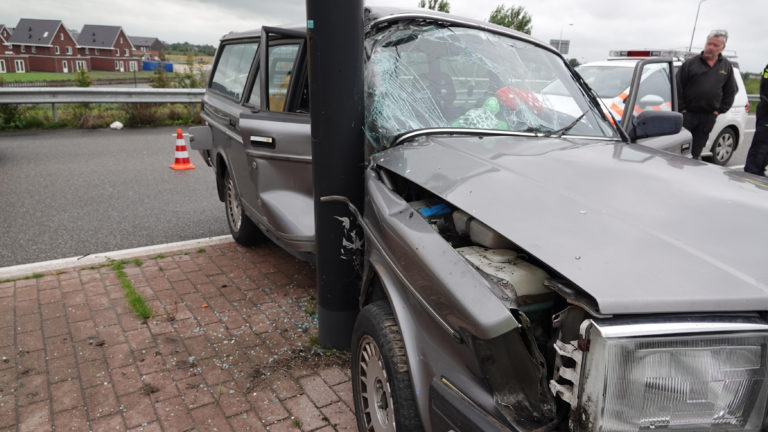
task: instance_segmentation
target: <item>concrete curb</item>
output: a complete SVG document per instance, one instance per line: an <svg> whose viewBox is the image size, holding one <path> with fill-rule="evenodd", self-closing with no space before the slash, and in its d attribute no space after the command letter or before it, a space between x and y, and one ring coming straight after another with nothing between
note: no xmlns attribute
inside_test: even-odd
<svg viewBox="0 0 768 432"><path fill-rule="evenodd" d="M69 268L102 264L110 260L118 260L142 256L195 248L232 242L233 238L229 235L212 237L157 245L100 253L41 262L18 265L0 268L0 280L26 276L35 273L40 273Z"/></svg>

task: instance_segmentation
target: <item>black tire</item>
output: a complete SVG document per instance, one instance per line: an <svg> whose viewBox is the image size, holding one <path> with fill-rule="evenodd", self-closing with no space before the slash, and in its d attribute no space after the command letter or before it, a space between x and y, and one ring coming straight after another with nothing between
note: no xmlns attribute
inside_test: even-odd
<svg viewBox="0 0 768 432"><path fill-rule="evenodd" d="M387 302L379 301L364 307L357 318L352 336L352 377L353 395L359 432L419 431L423 430L416 405L402 333Z"/></svg>
<svg viewBox="0 0 768 432"><path fill-rule="evenodd" d="M711 147L713 164L724 165L729 161L736 149L737 141L735 133L729 128L725 128L718 134Z"/></svg>
<svg viewBox="0 0 768 432"><path fill-rule="evenodd" d="M234 240L239 244L246 246L250 246L258 243L264 240L265 236L253 222L244 212L239 194L229 173L227 171L224 176L225 198L225 209L229 230Z"/></svg>

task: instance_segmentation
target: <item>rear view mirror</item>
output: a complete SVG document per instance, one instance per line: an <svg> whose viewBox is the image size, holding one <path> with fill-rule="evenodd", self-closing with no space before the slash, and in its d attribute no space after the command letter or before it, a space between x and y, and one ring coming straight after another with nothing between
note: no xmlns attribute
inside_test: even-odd
<svg viewBox="0 0 768 432"><path fill-rule="evenodd" d="M652 111L643 112L633 118L633 127L630 136L633 141L637 139L677 134L681 131L683 124L683 116L681 113L668 111Z"/></svg>

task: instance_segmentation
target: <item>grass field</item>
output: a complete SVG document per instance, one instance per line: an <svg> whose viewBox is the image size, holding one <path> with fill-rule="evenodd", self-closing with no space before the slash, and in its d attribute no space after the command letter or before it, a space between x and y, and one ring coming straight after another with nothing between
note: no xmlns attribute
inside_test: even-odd
<svg viewBox="0 0 768 432"><path fill-rule="evenodd" d="M53 81L74 80L76 74L72 73L34 72L28 72L26 73L6 73L0 75L0 79L9 82L34 81ZM135 77L133 72L92 71L87 73L92 80L107 79L122 79L131 80ZM136 78L150 78L154 72L146 71L139 71L135 73Z"/></svg>
<svg viewBox="0 0 768 432"><path fill-rule="evenodd" d="M183 64L186 63L186 55L169 54L165 56L167 60L175 63L179 63ZM195 64L212 64L214 58L211 56L195 56Z"/></svg>

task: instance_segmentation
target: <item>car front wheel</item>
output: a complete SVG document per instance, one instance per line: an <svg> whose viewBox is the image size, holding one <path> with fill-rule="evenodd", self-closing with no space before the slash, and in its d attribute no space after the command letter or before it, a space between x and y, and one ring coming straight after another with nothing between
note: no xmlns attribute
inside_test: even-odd
<svg viewBox="0 0 768 432"><path fill-rule="evenodd" d="M385 302L375 302L363 308L356 321L352 337L352 380L355 409L359 431L383 432L388 431L423 431L416 406L402 334L389 305Z"/></svg>
<svg viewBox="0 0 768 432"><path fill-rule="evenodd" d="M225 208L229 229L234 240L239 244L246 246L252 245L262 241L264 237L260 230L244 212L242 206L240 197L230 174L226 172L225 177Z"/></svg>
<svg viewBox="0 0 768 432"><path fill-rule="evenodd" d="M726 128L719 133L712 146L713 162L719 165L724 165L729 161L735 150L736 144L736 137L732 129Z"/></svg>

